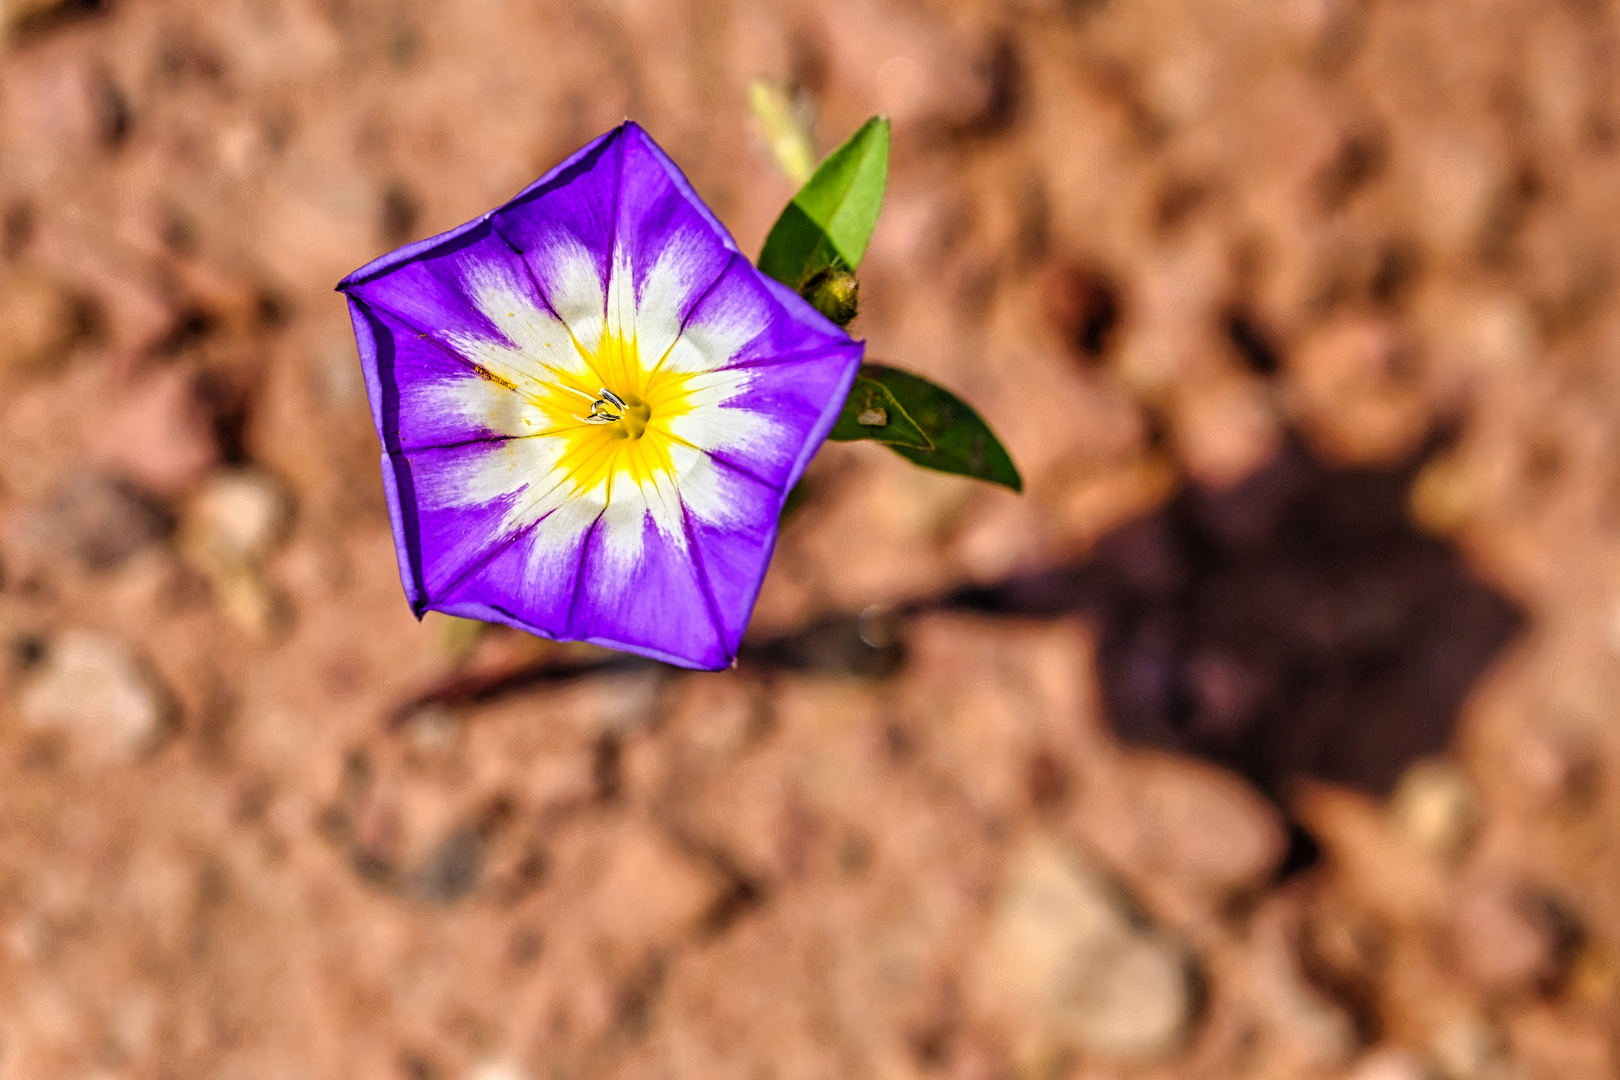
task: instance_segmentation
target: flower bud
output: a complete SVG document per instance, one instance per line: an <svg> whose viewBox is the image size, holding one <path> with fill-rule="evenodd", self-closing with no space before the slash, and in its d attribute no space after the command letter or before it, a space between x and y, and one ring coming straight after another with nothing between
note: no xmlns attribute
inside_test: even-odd
<svg viewBox="0 0 1620 1080"><path fill-rule="evenodd" d="M802 295L821 313L838 326L843 327L853 320L858 312L858 283L854 274L839 267L827 267L810 278L801 291Z"/></svg>

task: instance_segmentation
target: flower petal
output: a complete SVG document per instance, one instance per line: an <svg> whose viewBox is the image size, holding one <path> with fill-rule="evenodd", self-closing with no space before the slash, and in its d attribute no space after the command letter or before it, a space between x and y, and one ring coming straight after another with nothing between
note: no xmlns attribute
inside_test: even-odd
<svg viewBox="0 0 1620 1080"><path fill-rule="evenodd" d="M683 463L682 497L687 538L709 594L729 654L734 656L744 633L774 547L784 493L701 452L687 451L695 460Z"/></svg>
<svg viewBox="0 0 1620 1080"><path fill-rule="evenodd" d="M507 624L547 637L566 640L576 637L568 632L570 611L579 581L586 542L597 523L602 508L600 502L582 499L565 501L547 515L498 546L489 549L475 576L470 576L445 593L433 606L448 613Z"/></svg>
<svg viewBox="0 0 1620 1080"><path fill-rule="evenodd" d="M628 648L681 666L714 669L726 666L735 655L735 647L721 635L706 586L688 545L665 536L652 520L644 519L637 559L623 558L623 547L605 541L601 527L592 533L581 565L580 582L568 627L569 636L615 648Z"/></svg>
<svg viewBox="0 0 1620 1080"><path fill-rule="evenodd" d="M366 370L374 416L379 432L388 431L397 449L407 450L488 441L531 433L535 426L532 411L523 409L526 398L513 392L505 382L483 375L469 357L428 336L395 314L350 297L351 316L364 353L368 354Z"/></svg>
<svg viewBox="0 0 1620 1080"><path fill-rule="evenodd" d="M835 399L840 407L861 361L861 346L850 344L841 349L752 367L722 370L695 379L698 400L713 401L713 407L694 411L671 422L672 431L691 445L783 492L796 483L809 459L803 451L807 442L819 447L836 416L826 422L828 401Z"/></svg>

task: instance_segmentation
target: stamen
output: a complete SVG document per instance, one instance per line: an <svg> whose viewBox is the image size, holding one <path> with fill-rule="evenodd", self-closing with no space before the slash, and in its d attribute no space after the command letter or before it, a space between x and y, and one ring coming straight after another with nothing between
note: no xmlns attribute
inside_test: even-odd
<svg viewBox="0 0 1620 1080"><path fill-rule="evenodd" d="M576 418L583 422L593 424L604 424L618 422L630 407L620 397L604 387L599 389L599 397L592 399L592 407L589 415ZM582 391L572 391L587 397Z"/></svg>

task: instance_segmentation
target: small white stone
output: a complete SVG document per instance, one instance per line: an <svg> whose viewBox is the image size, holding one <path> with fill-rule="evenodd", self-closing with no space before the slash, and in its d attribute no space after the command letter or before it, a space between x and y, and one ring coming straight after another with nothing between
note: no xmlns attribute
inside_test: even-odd
<svg viewBox="0 0 1620 1080"><path fill-rule="evenodd" d="M435 753L450 745L456 733L457 727L455 719L442 705L428 704L416 710L406 719L404 727L411 744L424 753Z"/></svg>
<svg viewBox="0 0 1620 1080"><path fill-rule="evenodd" d="M1461 343L1467 352L1482 364L1494 367L1520 366L1532 358L1538 347L1537 333L1533 318L1523 301L1511 293L1479 298L1465 313L1459 332Z"/></svg>
<svg viewBox="0 0 1620 1080"><path fill-rule="evenodd" d="M291 515L291 502L270 477L254 469L238 469L213 476L185 507L180 532L180 546L187 559L208 578L223 612L239 627L261 641L273 641L289 628L292 612L284 596L270 584L262 565L285 536Z"/></svg>
<svg viewBox="0 0 1620 1080"><path fill-rule="evenodd" d="M288 499L270 478L255 470L243 469L222 473L211 479L186 508L185 531L188 545L200 555L232 563L250 562L264 558L283 537L290 515Z"/></svg>
<svg viewBox="0 0 1620 1080"><path fill-rule="evenodd" d="M1402 777L1391 798L1390 808L1391 822L1402 838L1443 859L1456 858L1471 841L1477 824L1474 794L1470 783L1455 766L1446 761L1435 760L1416 763Z"/></svg>
<svg viewBox="0 0 1620 1080"><path fill-rule="evenodd" d="M112 637L86 630L69 630L51 645L43 670L25 689L19 706L24 721L37 728L56 728L75 733L100 757L116 759L132 757L157 739L168 718L168 704L155 679L125 643Z"/></svg>
<svg viewBox="0 0 1620 1080"><path fill-rule="evenodd" d="M1185 950L1163 935L1133 926L1120 893L1067 846L1052 838L1036 838L1026 843L1013 857L992 932L992 971L995 981L1043 1013L1053 1043L1073 1045L1083 1052L1120 1061L1146 1061L1163 1056L1178 1044L1192 1011Z"/></svg>
<svg viewBox="0 0 1620 1080"><path fill-rule="evenodd" d="M999 982L1018 993L1033 997L1051 997L1060 993L1074 951L1087 955L1116 950L1129 938L1129 924L1108 893L1107 885L1054 839L1039 839L1028 842L1014 857L1007 873L1008 883L994 929L994 971Z"/></svg>
<svg viewBox="0 0 1620 1080"><path fill-rule="evenodd" d="M1385 1047L1371 1052L1362 1059L1349 1074L1348 1080L1429 1080L1430 1074L1418 1057L1409 1051L1399 1048Z"/></svg>
<svg viewBox="0 0 1620 1080"><path fill-rule="evenodd" d="M517 1063L507 1059L496 1059L485 1061L476 1066L470 1074L470 1080L530 1080L530 1073Z"/></svg>
<svg viewBox="0 0 1620 1080"><path fill-rule="evenodd" d="M1502 1055L1503 1043L1501 1035L1477 1016L1461 1015L1443 1023L1431 1038L1430 1051L1441 1076L1449 1080L1471 1080L1489 1075Z"/></svg>
<svg viewBox="0 0 1620 1080"><path fill-rule="evenodd" d="M1158 1058L1177 1044L1188 1017L1188 971L1184 956L1174 943L1150 934L1127 939L1117 950L1102 950L1081 963L1077 955L1065 979L1063 1025L1083 1051L1122 1061L1143 1061Z"/></svg>
<svg viewBox="0 0 1620 1080"><path fill-rule="evenodd" d="M240 565L228 567L210 574L220 608L232 622L259 641L274 641L290 628L291 610L284 596L273 588L255 565Z"/></svg>

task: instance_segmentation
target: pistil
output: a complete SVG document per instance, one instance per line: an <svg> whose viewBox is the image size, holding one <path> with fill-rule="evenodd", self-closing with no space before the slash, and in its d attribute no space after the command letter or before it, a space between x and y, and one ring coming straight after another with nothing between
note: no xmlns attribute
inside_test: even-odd
<svg viewBox="0 0 1620 1080"><path fill-rule="evenodd" d="M565 390L591 401L591 410L587 415L575 417L585 423L597 425L620 424L624 437L634 440L639 438L644 434L651 415L651 408L638 398L631 403L605 387L599 388L599 395L593 399L586 393L564 385Z"/></svg>

